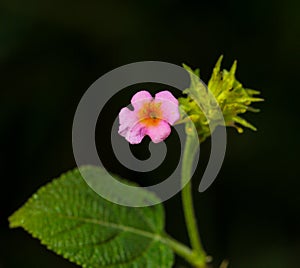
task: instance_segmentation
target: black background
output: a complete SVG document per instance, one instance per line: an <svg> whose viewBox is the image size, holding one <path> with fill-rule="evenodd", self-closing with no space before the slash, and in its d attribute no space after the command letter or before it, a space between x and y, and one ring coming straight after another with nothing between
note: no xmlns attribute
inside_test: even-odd
<svg viewBox="0 0 300 268"><path fill-rule="evenodd" d="M73 115L81 97L86 90L98 77L115 68L128 63L146 60L157 60L179 64L186 63L194 68L200 67L202 79L207 82L219 54L224 54L223 67L228 69L234 59L238 60L237 77L245 86L260 90L266 101L257 105L263 111L258 114L247 114L247 119L259 128L257 133L247 130L241 136L233 129L228 129L228 146L223 167L215 183L204 194L195 193L195 203L203 241L208 252L213 255L217 263L226 258L231 260L231 267L242 268L299 268L300 237L299 156L299 120L298 116L299 98L299 9L299 1L257 1L154 1L119 2L107 1L23 1L5 0L0 2L0 128L1 185L0 202L0 268L29 267L77 267L47 250L22 230L9 230L7 218L18 208L41 186L63 172L75 167L72 151L71 136ZM167 211L167 231L179 239L187 243L187 238L180 206L180 197L178 195L165 203ZM209 149L209 141L203 144L203 160L194 179L196 186L201 176ZM126 98L121 100L116 97L116 105L124 104ZM177 258L178 267L184 262ZM101 154L101 140L98 149Z"/></svg>

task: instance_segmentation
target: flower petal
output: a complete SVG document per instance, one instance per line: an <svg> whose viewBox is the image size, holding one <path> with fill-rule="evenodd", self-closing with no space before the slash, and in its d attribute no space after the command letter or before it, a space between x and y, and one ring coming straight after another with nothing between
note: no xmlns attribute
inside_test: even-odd
<svg viewBox="0 0 300 268"><path fill-rule="evenodd" d="M119 128L118 133L122 136L126 137L127 133L126 135L127 132L133 125L137 120L137 117L135 112L130 110L126 107L124 108L122 108L119 114Z"/></svg>
<svg viewBox="0 0 300 268"><path fill-rule="evenodd" d="M162 119L166 121L171 125L173 125L180 117L178 102L178 100L168 91L164 91L157 93L155 96L155 102L157 103L161 103L160 108L162 112Z"/></svg>
<svg viewBox="0 0 300 268"><path fill-rule="evenodd" d="M134 110L139 110L145 103L150 102L154 99L153 98L151 94L147 91L143 90L138 92L132 97L131 102L131 103L134 108Z"/></svg>
<svg viewBox="0 0 300 268"><path fill-rule="evenodd" d="M171 131L171 129L169 125L166 121L162 120L160 120L159 124L158 124L154 126L150 126L144 129L145 134L147 134L151 139L153 143L158 143L162 141L168 137Z"/></svg>
<svg viewBox="0 0 300 268"><path fill-rule="evenodd" d="M143 125L139 123L139 120L135 111L132 111L126 107L122 108L119 114L119 124L120 122L118 133L125 138L128 142L132 144L136 144L140 143L146 134L145 135L144 127Z"/></svg>
<svg viewBox="0 0 300 268"><path fill-rule="evenodd" d="M125 137L128 142L132 144L139 144L145 136L146 135L145 131L145 127L141 124L140 123L136 123L127 133L126 137Z"/></svg>

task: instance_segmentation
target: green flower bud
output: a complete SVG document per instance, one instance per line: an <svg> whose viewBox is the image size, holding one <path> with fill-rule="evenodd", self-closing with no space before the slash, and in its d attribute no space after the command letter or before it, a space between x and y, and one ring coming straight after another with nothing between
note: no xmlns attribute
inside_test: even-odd
<svg viewBox="0 0 300 268"><path fill-rule="evenodd" d="M255 90L244 88L242 84L235 78L237 63L235 60L230 70L231 71L223 70L221 72L221 64L223 56L221 56L218 60L213 70L212 75L208 83L208 88L215 98L223 114L225 125L228 126L235 127L239 133L243 132L243 127L249 128L255 131L256 129L254 126L241 117L239 115L248 111L255 112L260 111L249 106L254 102L259 102L264 100L255 96L260 95L260 92ZM188 96L178 99L181 107L194 123L197 129L199 138L201 142L211 135L208 120L212 121L216 112L215 108L209 101L207 94L203 94L207 89L203 90L204 86L200 80L199 69L193 70L186 65L182 66L190 73L191 80L190 87L183 92ZM222 124L215 121L215 127ZM206 116L203 112L203 110L207 111ZM180 120L184 120L184 114ZM201 104L199 108L198 103Z"/></svg>

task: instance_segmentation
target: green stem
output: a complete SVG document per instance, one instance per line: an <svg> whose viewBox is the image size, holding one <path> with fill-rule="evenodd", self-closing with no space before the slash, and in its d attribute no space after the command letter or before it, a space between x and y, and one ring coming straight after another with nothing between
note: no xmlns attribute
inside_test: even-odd
<svg viewBox="0 0 300 268"><path fill-rule="evenodd" d="M206 254L203 248L200 238L198 230L196 218L193 204L192 193L192 188L191 181L188 181L182 191L182 202L187 229L192 248L202 261L203 265L205 265L201 267L205 267L206 260ZM181 174L182 178L182 184L184 185L186 181L191 178L192 168L196 152L197 152L199 143L198 140L198 135L187 126L187 137L184 150L182 164L182 170Z"/></svg>
<svg viewBox="0 0 300 268"><path fill-rule="evenodd" d="M175 253L183 258L193 266L193 267L198 268L206 268L206 264L200 256L194 251L185 245L181 243L173 238L169 236L161 238L161 241L170 246Z"/></svg>

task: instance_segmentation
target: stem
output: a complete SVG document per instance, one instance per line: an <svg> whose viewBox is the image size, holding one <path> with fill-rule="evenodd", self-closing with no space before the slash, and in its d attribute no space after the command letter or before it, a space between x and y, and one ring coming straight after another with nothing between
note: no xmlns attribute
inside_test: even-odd
<svg viewBox="0 0 300 268"><path fill-rule="evenodd" d="M164 243L170 246L175 253L183 258L193 266L193 267L198 268L206 268L206 265L201 256L200 256L190 248L171 237L169 236L161 238L161 239Z"/></svg>
<svg viewBox="0 0 300 268"><path fill-rule="evenodd" d="M206 267L206 254L203 248L198 231L196 218L193 204L192 195L192 190L191 179L185 186L182 191L182 202L187 229L192 248L202 261L203 266L194 266L197 267ZM198 149L198 135L193 131L189 131L189 127L187 123L187 137L184 151L183 155L182 170L181 174L182 178L182 182L183 186L187 179L191 178L192 166L194 161L195 155Z"/></svg>

